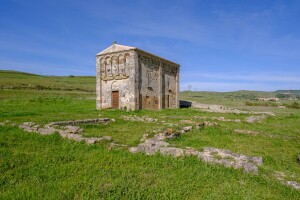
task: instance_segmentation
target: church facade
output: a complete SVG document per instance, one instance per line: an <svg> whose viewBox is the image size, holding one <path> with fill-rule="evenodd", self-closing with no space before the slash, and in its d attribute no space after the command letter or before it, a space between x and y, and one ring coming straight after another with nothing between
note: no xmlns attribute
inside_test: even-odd
<svg viewBox="0 0 300 200"><path fill-rule="evenodd" d="M117 109L136 110L145 109L158 110L166 108L179 108L179 72L180 66L176 63L152 54L137 48L133 47L116 44L115 43L96 55L96 105L97 109L109 109L107 108Z"/></svg>

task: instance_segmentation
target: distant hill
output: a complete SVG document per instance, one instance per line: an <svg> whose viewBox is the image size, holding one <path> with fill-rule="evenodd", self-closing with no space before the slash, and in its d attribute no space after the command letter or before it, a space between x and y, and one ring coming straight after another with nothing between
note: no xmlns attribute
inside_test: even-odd
<svg viewBox="0 0 300 200"><path fill-rule="evenodd" d="M276 93L291 94L300 95L300 90L279 90L275 91Z"/></svg>
<svg viewBox="0 0 300 200"><path fill-rule="evenodd" d="M51 90L74 91L78 91L95 92L95 88L96 80L95 76L45 76L34 74L23 72L8 70L0 70L0 89L23 89L46 90Z"/></svg>
<svg viewBox="0 0 300 200"><path fill-rule="evenodd" d="M77 91L95 92L96 80L95 76L48 76L40 75L29 73L10 70L0 70L0 89L23 89L46 90ZM275 97L276 95L287 96L293 98L300 97L300 90L279 90L272 92L259 91L239 90L241 91L225 92L220 92L196 91L198 92L190 91L182 91L180 95L184 99L194 100L198 100L205 97L205 99L216 99L239 100L253 100L258 97Z"/></svg>
<svg viewBox="0 0 300 200"><path fill-rule="evenodd" d="M40 75L39 75L31 73L23 72L12 70L0 70L0 74L6 75L10 75L9 74L13 76L14 75L22 75L37 76L42 76Z"/></svg>

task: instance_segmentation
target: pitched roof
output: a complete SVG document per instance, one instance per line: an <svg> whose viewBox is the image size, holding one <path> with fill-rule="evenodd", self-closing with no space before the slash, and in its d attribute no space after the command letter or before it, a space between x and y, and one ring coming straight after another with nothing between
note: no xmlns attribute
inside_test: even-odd
<svg viewBox="0 0 300 200"><path fill-rule="evenodd" d="M123 45L115 44L114 42L114 44L102 51L95 55L101 55L105 54L112 53L116 52L129 50L136 49L136 47L127 46Z"/></svg>
<svg viewBox="0 0 300 200"><path fill-rule="evenodd" d="M97 54L96 55L96 56L103 55L107 54L112 53L123 51L132 50L136 50L153 56L164 60L170 62L177 65L180 65L174 62L161 57L145 51L140 49L136 47L121 45L114 43L114 44L110 46L104 50L100 52Z"/></svg>

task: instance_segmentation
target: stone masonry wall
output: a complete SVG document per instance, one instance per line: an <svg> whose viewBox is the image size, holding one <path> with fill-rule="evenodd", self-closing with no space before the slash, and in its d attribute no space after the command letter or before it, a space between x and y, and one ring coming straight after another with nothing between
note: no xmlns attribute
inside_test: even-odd
<svg viewBox="0 0 300 200"><path fill-rule="evenodd" d="M119 109L135 110L135 95L134 91L135 83L135 55L134 51L124 51L126 52L121 52L104 55L96 57L97 63L97 84L96 88L97 92L97 109L104 109L112 107L112 91L119 91Z"/></svg>
<svg viewBox="0 0 300 200"><path fill-rule="evenodd" d="M149 109L156 110L164 108L178 108L179 77L179 66L171 62L148 53L138 50L129 50L105 54L96 56L96 71L97 75L96 88L97 97L96 98L97 109L103 109L112 108L112 91L119 91L119 98L118 109L136 110L137 109Z"/></svg>
<svg viewBox="0 0 300 200"><path fill-rule="evenodd" d="M172 63L158 57L143 53L138 52L138 73L137 75L139 78L138 84L139 106L140 109L151 109L155 110L163 108L178 108L178 74L179 66L175 65Z"/></svg>

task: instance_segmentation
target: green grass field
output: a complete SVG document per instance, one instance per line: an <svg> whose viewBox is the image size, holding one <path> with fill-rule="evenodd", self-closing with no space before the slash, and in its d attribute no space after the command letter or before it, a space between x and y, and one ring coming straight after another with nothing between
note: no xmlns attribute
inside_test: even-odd
<svg viewBox="0 0 300 200"><path fill-rule="evenodd" d="M0 71L0 122L10 121L0 128L0 199L300 199L300 190L296 190L278 180L276 176L277 172L284 173L286 180L300 182L300 165L297 161L297 156L300 152L300 109L280 108L269 106L246 106L249 96L258 95L274 95L270 93L241 91L234 93L191 92L181 92L181 98L205 103L218 104L250 110L261 111L273 111L277 116L269 117L261 123L250 124L245 122L240 123L219 121L211 119L205 121L216 121L218 126L210 127L199 130L194 129L186 134L167 142L178 147L191 147L200 150L204 147L212 147L228 149L236 153L263 157L263 165L259 167L259 175L247 174L242 171L218 165L205 163L193 157L177 158L159 155L149 156L140 153L132 154L126 148L108 149L108 142L102 142L95 145L89 145L61 138L58 134L42 136L36 133L25 132L12 124L18 125L27 121L43 124L54 121L82 119L103 117L114 118L115 122L104 124L82 125L84 129L84 135L88 137L110 135L115 142L125 144L129 146L136 146L143 134L148 133L153 134L153 130L163 130L170 126L174 128L186 125L180 120L193 120L199 122L204 121L198 117L223 117L230 119L244 119L251 115L245 114L233 114L209 113L190 108L158 111L141 111L95 110L95 77L66 77L44 76L8 71ZM157 118L158 122L149 123L125 121L122 117L128 115L146 116ZM256 135L238 134L234 132L235 128L261 132ZM232 99L232 95L243 96L243 98L236 98Z"/></svg>

